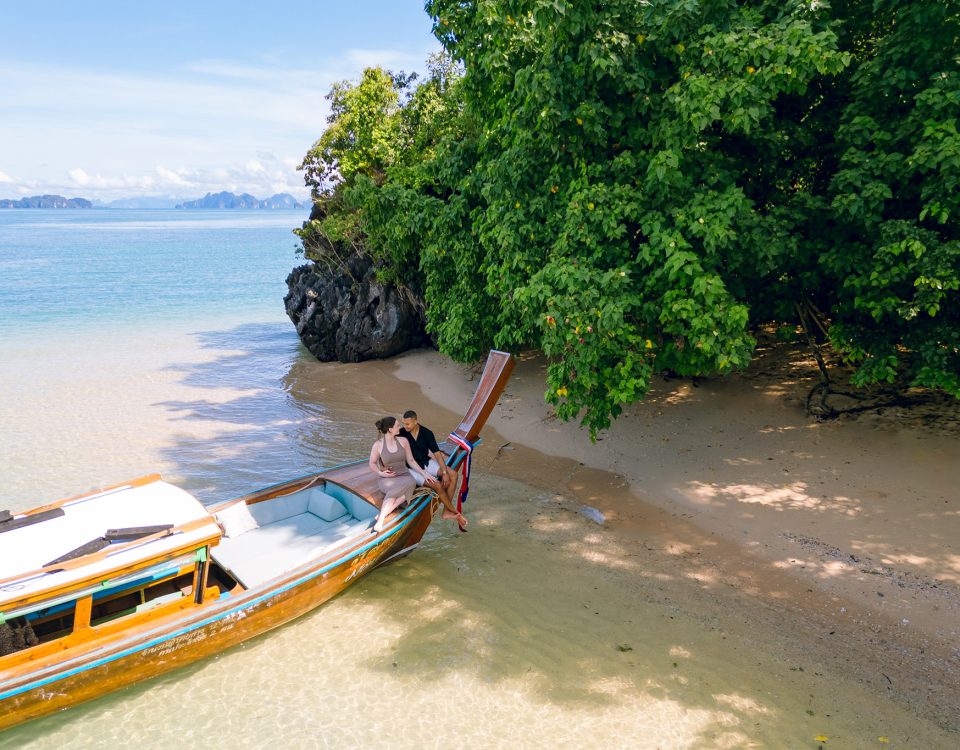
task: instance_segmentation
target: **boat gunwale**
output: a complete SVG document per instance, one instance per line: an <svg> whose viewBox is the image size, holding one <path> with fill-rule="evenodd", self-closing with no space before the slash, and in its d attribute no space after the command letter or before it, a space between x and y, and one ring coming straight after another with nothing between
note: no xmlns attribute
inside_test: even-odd
<svg viewBox="0 0 960 750"><path fill-rule="evenodd" d="M117 660L160 644L214 623L238 612L255 607L271 598L304 584L390 539L432 506L434 499L425 493L417 498L379 534L366 541L362 533L344 540L342 547L331 549L329 553L300 565L265 583L211 600L207 606L201 605L171 613L152 628L126 637L108 641L82 653L32 672L13 676L0 683L0 701ZM17 680L29 680L26 684L16 685ZM351 550L350 541L357 546Z"/></svg>
<svg viewBox="0 0 960 750"><path fill-rule="evenodd" d="M357 534L333 543L312 558L258 585L247 588L240 582L222 593L215 587L206 587L206 572L198 560L194 581L209 598L174 611L166 609L157 616L131 622L129 628L100 633L94 638L66 644L59 655L73 654L62 661L54 661L52 652L32 661L30 655L0 677L0 706L10 704L14 716L0 722L4 728L101 695L93 688L115 689L182 665L263 634L309 612L344 591L358 578L417 547L441 503L431 492L416 496L400 513L391 516L382 532L368 537L360 527ZM451 465L470 454L516 363L510 353L493 350L488 356L476 390L463 419L441 446L450 446ZM258 502L305 489L321 478L341 486L378 508L383 502L375 496L375 480L351 470L367 462L359 459L294 479L284 480L246 495L204 507L208 515L237 502ZM22 513L28 515L141 482L163 480L159 475L152 474L130 482L78 495ZM80 691L71 700L66 693L49 692L44 687L59 682L64 691ZM190 545L198 552L224 538L219 532L208 543ZM131 667L146 667L143 676L130 678ZM152 565L167 558L162 555L151 560ZM465 438L467 445L458 446L457 438ZM250 626L237 625L249 616ZM114 684L101 685L103 679L112 679ZM167 654L176 654L167 667ZM206 649L197 649L197 643L208 644ZM131 565L131 573L141 566Z"/></svg>
<svg viewBox="0 0 960 750"><path fill-rule="evenodd" d="M159 481L164 481L159 473L153 473L140 476L133 479L104 487L90 490L86 492L49 502L39 506L14 513L12 518L26 517L62 507L67 504L90 499L120 490L142 486Z"/></svg>
<svg viewBox="0 0 960 750"><path fill-rule="evenodd" d="M16 616L7 614L46 599L55 598L68 594L70 590L84 588L96 582L119 576L123 576L173 559L186 553L208 546L212 546L222 538L220 532L208 536L195 539L186 544L165 550L160 554L149 557L144 557L121 566L110 568L55 586L34 591L20 598L3 603L1 612L7 616ZM71 569L78 569L103 559L102 551L84 556L47 570L43 568L27 572L21 575L0 581L0 587L14 585L27 579L32 579ZM169 536L173 536L193 530L209 523L209 519L197 519L162 534L134 541L144 544ZM136 548L125 545L112 550L110 554L118 554ZM199 521L204 522L192 528L187 528ZM69 565L80 562L84 564Z"/></svg>

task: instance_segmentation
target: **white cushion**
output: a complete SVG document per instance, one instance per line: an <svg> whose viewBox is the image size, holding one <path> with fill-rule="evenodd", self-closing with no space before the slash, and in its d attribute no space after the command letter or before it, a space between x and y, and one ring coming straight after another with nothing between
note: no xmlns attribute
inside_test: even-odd
<svg viewBox="0 0 960 750"><path fill-rule="evenodd" d="M333 521L347 514L347 510L342 503L319 488L313 488L311 492L307 510L314 515L326 521Z"/></svg>
<svg viewBox="0 0 960 750"><path fill-rule="evenodd" d="M273 498L255 503L251 507L251 513L260 525L263 526L304 513L307 509L308 502L307 497L309 491L299 491L289 495Z"/></svg>
<svg viewBox="0 0 960 750"><path fill-rule="evenodd" d="M357 519L364 520L375 518L378 514L378 508L362 499L352 492L329 482L326 486L329 494L340 501L347 509L350 514Z"/></svg>
<svg viewBox="0 0 960 750"><path fill-rule="evenodd" d="M345 514L342 520L335 522L323 521L311 513L304 513L261 528L238 539L225 540L211 550L212 558L244 585L249 587L263 583L324 554L330 547L348 537L368 533L368 523L354 520L351 516Z"/></svg>
<svg viewBox="0 0 960 750"><path fill-rule="evenodd" d="M215 518L223 529L224 538L234 538L259 527L258 523L251 514L248 505L244 502L237 502L221 511L215 513Z"/></svg>

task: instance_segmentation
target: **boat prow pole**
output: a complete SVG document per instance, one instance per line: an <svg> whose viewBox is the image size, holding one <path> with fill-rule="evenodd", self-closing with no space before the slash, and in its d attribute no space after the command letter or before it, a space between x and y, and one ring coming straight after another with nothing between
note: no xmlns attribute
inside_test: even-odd
<svg viewBox="0 0 960 750"><path fill-rule="evenodd" d="M514 368L515 362L511 353L491 349L473 398L462 420L453 433L471 443L475 443L488 418L500 397Z"/></svg>

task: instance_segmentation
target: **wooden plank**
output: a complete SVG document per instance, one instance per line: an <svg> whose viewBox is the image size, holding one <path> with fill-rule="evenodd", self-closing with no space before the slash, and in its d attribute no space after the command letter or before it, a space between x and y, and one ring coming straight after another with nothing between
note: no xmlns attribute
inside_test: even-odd
<svg viewBox="0 0 960 750"><path fill-rule="evenodd" d="M159 474L150 474L125 482L112 485L65 498L25 511L26 514L34 514L57 508L69 503L91 497L118 489L128 487L136 487L163 480Z"/></svg>
<svg viewBox="0 0 960 750"><path fill-rule="evenodd" d="M167 561L206 545L216 545L220 540L219 528L216 534L170 549L159 555L134 561L108 570L78 579L62 586L41 590L7 602L4 606L8 612L44 599L62 596L72 590L79 590L106 578L114 578ZM104 549L82 558L65 562L58 566L59 570L77 567L82 568L101 558L109 552L121 549L127 546L152 541L153 536L160 535L152 535L138 540L134 540L123 545L118 545L110 550ZM208 523L209 519L196 519L176 528L185 532L198 528ZM18 580L31 574L27 573L1 580L0 585ZM37 574L48 572L41 569Z"/></svg>
<svg viewBox="0 0 960 750"><path fill-rule="evenodd" d="M455 432L470 442L475 442L504 389L515 365L514 358L508 353L494 350L489 353L485 366L473 398L462 421Z"/></svg>

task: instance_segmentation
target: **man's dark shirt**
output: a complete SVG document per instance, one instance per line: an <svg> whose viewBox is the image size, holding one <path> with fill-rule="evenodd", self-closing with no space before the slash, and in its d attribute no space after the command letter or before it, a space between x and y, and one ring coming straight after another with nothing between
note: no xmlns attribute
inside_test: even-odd
<svg viewBox="0 0 960 750"><path fill-rule="evenodd" d="M399 435L406 438L410 444L413 457L420 467L425 469L433 453L440 451L433 432L421 424L416 439L404 428L401 428Z"/></svg>

